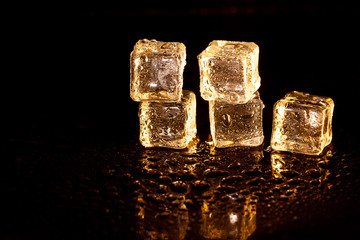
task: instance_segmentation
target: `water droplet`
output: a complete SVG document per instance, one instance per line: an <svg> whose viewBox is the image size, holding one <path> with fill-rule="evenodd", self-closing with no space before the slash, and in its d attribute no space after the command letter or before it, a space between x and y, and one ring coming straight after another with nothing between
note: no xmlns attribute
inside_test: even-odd
<svg viewBox="0 0 360 240"><path fill-rule="evenodd" d="M138 180L136 180L126 185L126 187L132 190L134 190L141 189L142 187L142 185L140 181Z"/></svg>
<svg viewBox="0 0 360 240"><path fill-rule="evenodd" d="M231 175L233 176L229 176L225 178L223 178L222 183L225 184L229 184L238 183L244 181L244 178L242 176L238 175Z"/></svg>
<svg viewBox="0 0 360 240"><path fill-rule="evenodd" d="M246 197L245 197L242 195L238 195L238 197L234 200L237 202L242 203L246 201Z"/></svg>
<svg viewBox="0 0 360 240"><path fill-rule="evenodd" d="M167 186L165 185L160 184L158 189L157 192L160 193L166 193L167 191Z"/></svg>
<svg viewBox="0 0 360 240"><path fill-rule="evenodd" d="M282 195L279 196L279 199L282 200L288 200L289 199L287 195L282 194Z"/></svg>
<svg viewBox="0 0 360 240"><path fill-rule="evenodd" d="M152 169L148 169L150 170L145 171L147 170L142 171L144 172L142 173L144 178L147 179L155 179L159 178L160 174L161 175L159 171Z"/></svg>
<svg viewBox="0 0 360 240"><path fill-rule="evenodd" d="M275 184L278 184L283 183L284 180L281 178L274 178L269 181Z"/></svg>
<svg viewBox="0 0 360 240"><path fill-rule="evenodd" d="M329 160L323 160L318 162L319 167L323 168L324 169L331 169L333 166Z"/></svg>
<svg viewBox="0 0 360 240"><path fill-rule="evenodd" d="M233 169L240 169L241 165L239 162L237 162L230 164L228 167L228 168Z"/></svg>
<svg viewBox="0 0 360 240"><path fill-rule="evenodd" d="M198 180L194 182L192 186L193 186L194 190L201 191L205 191L209 189L210 188L210 184L207 182L202 180Z"/></svg>
<svg viewBox="0 0 360 240"><path fill-rule="evenodd" d="M242 195L249 195L250 193L250 191L245 189L245 190L240 191L239 193Z"/></svg>
<svg viewBox="0 0 360 240"><path fill-rule="evenodd" d="M166 218L170 217L170 213L166 211L167 212L163 212L161 213L156 215L155 218Z"/></svg>
<svg viewBox="0 0 360 240"><path fill-rule="evenodd" d="M182 180L187 181L193 180L197 178L195 174L190 172L184 172L181 177Z"/></svg>
<svg viewBox="0 0 360 240"><path fill-rule="evenodd" d="M317 179L313 179L315 180L311 180L310 183L310 184L314 186L318 186L320 183L321 182Z"/></svg>
<svg viewBox="0 0 360 240"><path fill-rule="evenodd" d="M290 179L288 182L289 185L298 185L303 182L304 182L304 180L300 178L292 178L294 179Z"/></svg>
<svg viewBox="0 0 360 240"><path fill-rule="evenodd" d="M272 190L275 194L275 192L280 192L281 190L282 189L278 186L274 186L276 187L272 188Z"/></svg>
<svg viewBox="0 0 360 240"><path fill-rule="evenodd" d="M182 202L178 199L176 199L170 202L172 203L169 203L173 206L179 206L181 203Z"/></svg>
<svg viewBox="0 0 360 240"><path fill-rule="evenodd" d="M193 152L185 152L181 154L182 156L191 158L194 157L198 157L201 155L199 153Z"/></svg>
<svg viewBox="0 0 360 240"><path fill-rule="evenodd" d="M229 193L233 193L237 191L237 189L235 187L231 186L220 186L216 188L217 191Z"/></svg>
<svg viewBox="0 0 360 240"><path fill-rule="evenodd" d="M264 195L264 193L260 190L256 191L252 194L254 194L256 196L260 197Z"/></svg>
<svg viewBox="0 0 360 240"><path fill-rule="evenodd" d="M204 176L211 178L215 178L217 177L224 176L228 175L228 172L223 170L213 169L208 169L204 171Z"/></svg>
<svg viewBox="0 0 360 240"><path fill-rule="evenodd" d="M184 204L185 204L187 208L192 208L194 206L194 202L190 199L186 199L184 202Z"/></svg>
<svg viewBox="0 0 360 240"><path fill-rule="evenodd" d="M208 160L210 159L206 160L205 159L204 163L209 166L219 166L220 164L220 162L215 160Z"/></svg>
<svg viewBox="0 0 360 240"><path fill-rule="evenodd" d="M117 174L115 177L115 179L121 182L127 183L133 181L133 176L131 174L127 173L128 174Z"/></svg>
<svg viewBox="0 0 360 240"><path fill-rule="evenodd" d="M171 190L173 190L175 192L181 193L185 193L187 190L187 184L185 182L179 181L175 181L171 183Z"/></svg>
<svg viewBox="0 0 360 240"><path fill-rule="evenodd" d="M157 162L161 160L161 158L159 157L148 157L147 160L151 162Z"/></svg>
<svg viewBox="0 0 360 240"><path fill-rule="evenodd" d="M208 199L212 198L213 194L214 193L207 192L203 194L202 193L201 198L205 199Z"/></svg>
<svg viewBox="0 0 360 240"><path fill-rule="evenodd" d="M262 174L261 168L260 170L258 167L255 167L255 168L243 170L242 173L247 175L250 176L258 176Z"/></svg>
<svg viewBox="0 0 360 240"><path fill-rule="evenodd" d="M152 163L148 165L148 168L153 169L158 169L159 167L159 165Z"/></svg>
<svg viewBox="0 0 360 240"><path fill-rule="evenodd" d="M165 202L164 199L157 194L147 194L145 195L144 195L143 199L150 202L157 204L161 204Z"/></svg>
<svg viewBox="0 0 360 240"><path fill-rule="evenodd" d="M165 163L166 163L171 166L178 166L178 162L176 161L167 159L166 161L165 159Z"/></svg>
<svg viewBox="0 0 360 240"><path fill-rule="evenodd" d="M193 164L197 163L197 162L196 158L190 157L191 158L186 158L184 161L185 164Z"/></svg>
<svg viewBox="0 0 360 240"><path fill-rule="evenodd" d="M309 169L304 172L310 176L310 177L315 178L319 178L321 174L319 170L315 169Z"/></svg>
<svg viewBox="0 0 360 240"><path fill-rule="evenodd" d="M256 177L258 178L254 178L246 182L247 185L259 185L265 183L266 181L265 179L261 177Z"/></svg>
<svg viewBox="0 0 360 240"><path fill-rule="evenodd" d="M290 170L286 169L288 170L283 170L280 172L282 176L283 175L285 177L289 178L294 177L299 175L299 173L293 170Z"/></svg>
<svg viewBox="0 0 360 240"><path fill-rule="evenodd" d="M171 182L171 178L168 176L161 176L158 178L158 182L161 183L170 183Z"/></svg>
<svg viewBox="0 0 360 240"><path fill-rule="evenodd" d="M294 192L294 190L292 189L288 189L287 192L286 190L284 194L288 196L292 195Z"/></svg>
<svg viewBox="0 0 360 240"><path fill-rule="evenodd" d="M187 211L188 210L186 205L183 203L179 206L179 211Z"/></svg>

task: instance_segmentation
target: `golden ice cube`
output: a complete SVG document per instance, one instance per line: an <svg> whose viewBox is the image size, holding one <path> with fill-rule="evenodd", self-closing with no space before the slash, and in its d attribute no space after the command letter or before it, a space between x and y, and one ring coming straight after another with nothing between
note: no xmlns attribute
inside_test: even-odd
<svg viewBox="0 0 360 240"><path fill-rule="evenodd" d="M273 121L271 141L271 146L274 150L285 151L313 155L319 155L323 150L332 140L332 119L334 106L334 102L331 98L322 96L311 95L307 93L293 91L286 94L285 97L275 103L273 111Z"/></svg>
<svg viewBox="0 0 360 240"><path fill-rule="evenodd" d="M140 134L140 141L143 146L148 147L164 147L178 149L186 148L188 144L196 135L197 130L196 127L196 98L194 93L184 89L180 102L166 102L155 101L157 102L145 101L141 102L139 108Z"/></svg>
<svg viewBox="0 0 360 240"><path fill-rule="evenodd" d="M186 51L184 43L174 42L164 42L144 39L138 41L135 45L130 57L130 96L135 101L155 101L159 100L172 101L180 101L183 83L183 73L186 62Z"/></svg>
<svg viewBox="0 0 360 240"><path fill-rule="evenodd" d="M200 72L200 90L202 98L206 100L220 100L229 102L234 104L245 103L251 99L254 92L256 92L260 86L260 78L258 70L259 48L255 43L251 42L227 41L214 40L209 45L198 57Z"/></svg>
<svg viewBox="0 0 360 240"><path fill-rule="evenodd" d="M238 146L258 146L262 144L264 138L263 133L262 116L264 105L260 98L259 92L255 92L251 100L243 104L233 104L221 101L209 101L209 110L211 134L216 147L220 148Z"/></svg>

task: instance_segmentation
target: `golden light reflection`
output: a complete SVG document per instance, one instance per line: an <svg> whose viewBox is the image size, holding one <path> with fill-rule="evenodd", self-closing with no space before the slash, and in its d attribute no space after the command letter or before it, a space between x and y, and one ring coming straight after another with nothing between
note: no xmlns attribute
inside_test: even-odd
<svg viewBox="0 0 360 240"><path fill-rule="evenodd" d="M231 224L235 224L238 220L238 215L236 213L232 212L230 213L229 214L229 220Z"/></svg>
<svg viewBox="0 0 360 240"><path fill-rule="evenodd" d="M198 145L200 141L200 138L197 136L193 138L189 143L185 152L183 153L188 154L197 154L195 153L199 152L199 147Z"/></svg>
<svg viewBox="0 0 360 240"><path fill-rule="evenodd" d="M140 219L138 222L138 234L139 238L144 239L163 239L182 240L186 238L189 221L188 210L185 204L182 202L177 208L173 209L164 209L164 211L159 213L159 212L154 211L155 207L147 206L143 207L142 204L138 204L139 211L138 215ZM142 198L138 198L141 202Z"/></svg>
<svg viewBox="0 0 360 240"><path fill-rule="evenodd" d="M249 196L242 207L237 206L224 212L224 209L215 204L209 211L209 203L205 200L202 206L203 223L200 230L202 236L207 239L234 239L245 240L255 231L256 227L256 204L250 203L250 198Z"/></svg>
<svg viewBox="0 0 360 240"><path fill-rule="evenodd" d="M202 207L202 212L203 214L207 214L209 212L208 201L204 201Z"/></svg>
<svg viewBox="0 0 360 240"><path fill-rule="evenodd" d="M271 153L271 162L272 174L274 178L282 178L281 171L285 170L285 161L284 156L280 155L282 154L275 153Z"/></svg>
<svg viewBox="0 0 360 240"><path fill-rule="evenodd" d="M264 156L263 149L260 147L247 147L241 146L229 148L215 148L215 146L212 142L212 147L210 144L210 155L217 157L218 156L221 158L226 158L226 157L234 159L241 159L244 160L245 158L247 163L258 163Z"/></svg>
<svg viewBox="0 0 360 240"><path fill-rule="evenodd" d="M138 215L140 219L144 219L145 215L144 206L143 208L144 202L144 201L141 194L140 196L139 194L137 202L137 206L139 210Z"/></svg>
<svg viewBox="0 0 360 240"><path fill-rule="evenodd" d="M271 161L271 165L272 175L274 179L285 178L287 182L292 182L292 184L296 185L296 182L302 182L305 180L307 180L315 186L319 183L324 184L324 180L326 180L330 170L327 169L327 164L329 164L329 159L333 155L331 149L328 149L324 155L320 156L308 156L301 154L296 154L283 152L279 152L273 151L270 157ZM298 190L295 187L294 194ZM325 184L326 188L330 185ZM292 196L295 194L290 195Z"/></svg>

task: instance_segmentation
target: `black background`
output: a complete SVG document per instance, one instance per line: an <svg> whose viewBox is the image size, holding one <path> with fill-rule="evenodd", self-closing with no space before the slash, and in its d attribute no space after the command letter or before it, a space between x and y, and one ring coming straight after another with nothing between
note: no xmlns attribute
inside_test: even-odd
<svg viewBox="0 0 360 240"><path fill-rule="evenodd" d="M266 107L264 111L264 125L267 145L270 134L273 104L289 91L294 90L332 97L335 102L334 129L349 128L352 133L357 121L357 91L359 79L359 38L357 29L359 9L356 5L344 2L335 4L312 1L277 1L273 2L249 0L250 1L220 1L183 1L178 3L165 1L149 2L134 2L113 4L92 2L75 8L58 6L53 9L28 11L13 30L16 34L13 58L16 64L9 79L10 87L3 88L6 98L5 106L10 108L11 135L15 136L36 128L47 134L76 134L77 129L87 129L91 132L123 140L138 133L137 104L129 98L129 56L136 41L143 38L183 42L187 49L187 63L184 74L184 88L194 91L197 96L198 110L198 131L201 136L207 136L209 129L207 104L199 95L199 76L197 56L214 39L246 41L253 41L260 46L260 59L259 68L261 79L260 93Z"/></svg>

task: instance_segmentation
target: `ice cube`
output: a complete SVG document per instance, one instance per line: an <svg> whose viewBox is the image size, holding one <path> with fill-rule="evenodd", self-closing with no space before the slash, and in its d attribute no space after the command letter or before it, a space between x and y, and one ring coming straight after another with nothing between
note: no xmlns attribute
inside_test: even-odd
<svg viewBox="0 0 360 240"><path fill-rule="evenodd" d="M253 98L246 103L242 104L233 104L222 101L209 101L209 109L211 133L215 146L220 148L224 147L243 146L258 146L262 144L264 138L263 133L262 118L262 114L264 106L261 100L258 92L255 92L252 97Z"/></svg>
<svg viewBox="0 0 360 240"><path fill-rule="evenodd" d="M332 98L327 97L312 95L305 93L294 91L286 94L285 97L275 103L273 111L273 121L271 142L271 146L274 150L285 151L313 155L319 155L323 150L332 140L332 120L334 105Z"/></svg>
<svg viewBox="0 0 360 240"><path fill-rule="evenodd" d="M148 147L165 147L177 149L186 148L188 144L196 135L196 98L194 93L190 91L184 90L180 102L176 102L144 101L140 103L139 109L140 131L140 141L143 146Z"/></svg>
<svg viewBox="0 0 360 240"><path fill-rule="evenodd" d="M227 101L234 104L245 103L251 99L254 92L256 92L260 86L260 78L258 70L259 47L255 43L251 42L227 41L214 40L209 45L198 57L200 72L200 88L201 96L206 100L218 100Z"/></svg>
<svg viewBox="0 0 360 240"><path fill-rule="evenodd" d="M158 100L173 101L180 101L183 83L183 73L186 62L186 51L184 43L174 42L164 42L144 39L138 41L135 45L130 58L130 76L131 80L130 87L130 96L135 101L154 101Z"/></svg>

